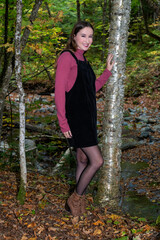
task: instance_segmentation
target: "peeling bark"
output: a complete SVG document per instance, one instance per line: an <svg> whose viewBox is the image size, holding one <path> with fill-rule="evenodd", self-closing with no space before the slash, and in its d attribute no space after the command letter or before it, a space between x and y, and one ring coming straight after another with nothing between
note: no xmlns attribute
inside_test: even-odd
<svg viewBox="0 0 160 240"><path fill-rule="evenodd" d="M120 171L121 151L121 134L122 130L123 110L123 105L124 91L123 82L125 78L125 65L127 49L128 29L129 25L131 0L115 0L111 2L111 16L109 38L109 52L113 54L115 62L109 82L106 88L105 110L104 114L103 131L103 148L102 150L104 158L104 164L101 171L100 176L98 187L97 198L98 202L103 206L108 205L113 208L117 208L118 206L120 194L119 191Z"/></svg>

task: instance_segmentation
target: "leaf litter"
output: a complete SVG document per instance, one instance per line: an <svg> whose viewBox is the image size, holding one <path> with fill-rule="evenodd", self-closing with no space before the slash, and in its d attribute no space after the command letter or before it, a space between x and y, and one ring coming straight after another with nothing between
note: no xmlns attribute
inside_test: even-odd
<svg viewBox="0 0 160 240"><path fill-rule="evenodd" d="M42 175L37 172L28 172L28 184L26 196L26 200L24 205L20 205L16 199L18 187L18 173L11 171L9 168L4 170L0 170L0 239L17 240L45 240L64 239L84 240L88 239L117 240L156 240L160 239L158 225L152 224L144 218L135 217L133 218L127 215L112 212L107 206L104 208L95 206L91 195L87 193L87 200L89 207L87 209L87 214L81 217L73 217L70 213L65 210L65 202L69 195L69 184L63 179L57 176L55 177L46 176ZM147 149L145 145L124 151L122 157L124 161L129 161L134 163L140 159L148 157L149 161L149 165L147 169L142 169L140 174L145 176L144 180L139 181L139 177L132 177L133 181L139 189L143 188L147 188L147 197L152 198L156 191L160 190L157 184L160 175L159 170L158 159L156 159L157 153L159 150L155 143L150 149ZM133 107L132 103L134 99L129 99L125 107ZM102 102L98 107L101 111L104 107ZM124 185L125 184L122 180L120 184ZM135 158L135 156L139 156L139 158ZM149 101L148 108L150 105Z"/></svg>

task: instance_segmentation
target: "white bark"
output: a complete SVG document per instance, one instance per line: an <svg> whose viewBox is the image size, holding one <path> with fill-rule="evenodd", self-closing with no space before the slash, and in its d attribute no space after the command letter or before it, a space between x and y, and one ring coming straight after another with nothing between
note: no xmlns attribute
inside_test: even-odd
<svg viewBox="0 0 160 240"><path fill-rule="evenodd" d="M108 205L114 208L118 206L119 198L120 165L121 157L121 137L123 114L123 102L124 92L123 81L125 78L125 65L127 49L128 29L129 22L130 16L130 12L131 0L111 0L111 19L110 23L109 46L109 52L113 54L114 58L115 64L112 71L112 75L106 88L106 102L105 107L103 129L104 133L103 142L103 150L104 164L100 176L97 196L98 200L103 206Z"/></svg>
<svg viewBox="0 0 160 240"><path fill-rule="evenodd" d="M21 33L22 13L22 0L17 0L17 17L16 22L15 41L15 73L17 84L18 89L19 93L19 107L20 123L19 142L19 148L20 162L21 178L21 182L23 182L24 186L23 184L24 189L26 189L27 179L26 157L25 154L25 105L24 92L22 84L21 73Z"/></svg>
<svg viewBox="0 0 160 240"><path fill-rule="evenodd" d="M59 161L53 169L51 174L52 176L58 173L59 171L65 163L66 162L66 158L71 154L71 150L73 149L68 148L63 155Z"/></svg>
<svg viewBox="0 0 160 240"><path fill-rule="evenodd" d="M0 140L1 142L2 126L3 112L4 108L6 95L8 90L9 83L12 75L13 70L12 61L14 55L13 52L11 52L8 57L8 65L6 66L6 70L4 74L4 75L1 80L2 82L2 86L0 89ZM35 4L32 10L31 14L29 18L30 22L30 25L33 25L33 23L37 16L38 11L41 5L43 0L35 0ZM27 26L23 34L21 42L22 47L22 51L24 49L27 43L28 38L30 33L30 31L28 27Z"/></svg>

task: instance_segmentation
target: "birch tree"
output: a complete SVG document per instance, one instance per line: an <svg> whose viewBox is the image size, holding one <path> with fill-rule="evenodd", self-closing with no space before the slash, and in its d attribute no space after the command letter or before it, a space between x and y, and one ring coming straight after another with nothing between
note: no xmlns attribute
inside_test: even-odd
<svg viewBox="0 0 160 240"><path fill-rule="evenodd" d="M15 74L19 95L19 113L20 119L19 138L19 148L20 166L21 178L20 187L18 195L18 199L19 199L21 203L23 203L25 198L27 179L27 170L26 165L25 146L25 105L24 90L22 85L21 70L21 35L22 15L22 0L17 0L17 14L16 21L15 40Z"/></svg>
<svg viewBox="0 0 160 240"><path fill-rule="evenodd" d="M2 71L1 77L0 88L0 140L1 142L2 126L3 112L5 103L5 99L7 94L10 81L13 71L14 65L13 67L14 54L12 50L11 52L7 53L7 58L6 62ZM33 23L37 16L38 11L41 5L43 0L35 0L35 3L31 13L30 18L29 16L30 25L25 28L22 38L21 42L22 50L24 49L27 43L28 38L30 33L30 26L34 25L33 24ZM7 18L6 19L8 22ZM5 24L6 26L6 23Z"/></svg>
<svg viewBox="0 0 160 240"><path fill-rule="evenodd" d="M118 206L120 193L119 192L120 171L121 151L121 134L122 130L123 110L123 105L124 91L123 82L125 78L125 65L127 49L128 32L130 13L131 0L111 0L111 15L109 37L109 52L113 54L115 63L112 71L112 75L106 87L105 97L105 106L103 128L103 148L102 150L104 158L104 164L101 171L98 187L97 198L98 202L103 206L108 205L116 209Z"/></svg>

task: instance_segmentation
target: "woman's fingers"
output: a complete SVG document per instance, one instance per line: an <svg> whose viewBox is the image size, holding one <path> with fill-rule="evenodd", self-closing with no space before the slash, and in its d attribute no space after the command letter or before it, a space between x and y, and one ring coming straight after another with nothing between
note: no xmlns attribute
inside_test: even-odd
<svg viewBox="0 0 160 240"><path fill-rule="evenodd" d="M107 58L107 68L110 72L111 71L115 62L113 60L113 55L111 54L109 54Z"/></svg>
<svg viewBox="0 0 160 240"><path fill-rule="evenodd" d="M64 132L64 136L67 138L72 138L72 134L70 130L66 132Z"/></svg>

